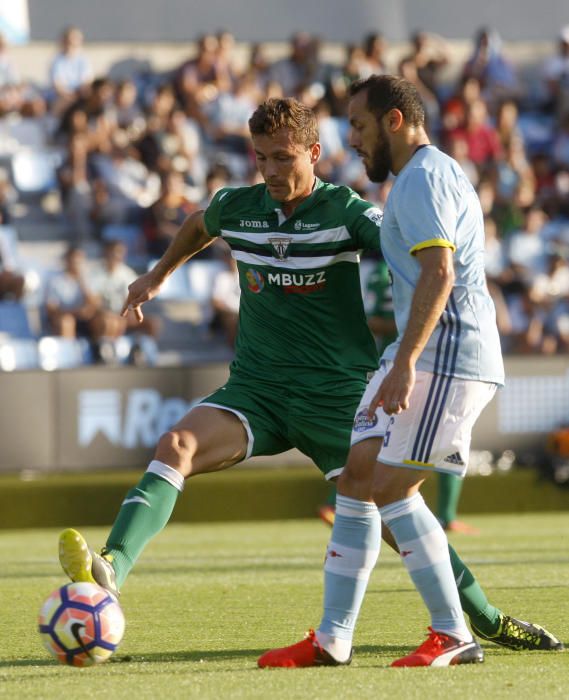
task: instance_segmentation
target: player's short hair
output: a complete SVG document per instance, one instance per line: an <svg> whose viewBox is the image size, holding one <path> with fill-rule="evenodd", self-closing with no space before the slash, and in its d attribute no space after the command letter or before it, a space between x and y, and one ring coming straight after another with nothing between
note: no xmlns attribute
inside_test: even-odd
<svg viewBox="0 0 569 700"><path fill-rule="evenodd" d="M406 122L412 126L423 126L425 122L425 109L421 98L416 87L409 80L393 75L373 75L365 79L356 81L349 86L349 93L351 97L363 91L367 92L367 109L379 119L391 109L396 108L401 112Z"/></svg>
<svg viewBox="0 0 569 700"><path fill-rule="evenodd" d="M271 136L281 130L291 131L296 142L308 148L319 141L319 135L317 119L312 109L294 98L271 98L259 105L249 120L249 128L252 135L266 135Z"/></svg>

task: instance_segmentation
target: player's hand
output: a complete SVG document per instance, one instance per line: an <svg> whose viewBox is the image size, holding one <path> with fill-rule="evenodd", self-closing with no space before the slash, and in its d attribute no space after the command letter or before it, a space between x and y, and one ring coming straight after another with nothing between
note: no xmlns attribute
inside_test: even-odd
<svg viewBox="0 0 569 700"><path fill-rule="evenodd" d="M153 270L142 275L129 285L128 290L128 294L121 311L121 316L126 316L130 308L134 311L136 318L139 323L143 321L142 305L156 296L159 292L163 280L157 280Z"/></svg>
<svg viewBox="0 0 569 700"><path fill-rule="evenodd" d="M394 365L391 370L387 373L380 386L368 409L368 416L372 418L377 409L381 406L388 415L398 414L405 410L409 407L409 401L411 393L415 383L415 369L413 365L408 365L402 368Z"/></svg>

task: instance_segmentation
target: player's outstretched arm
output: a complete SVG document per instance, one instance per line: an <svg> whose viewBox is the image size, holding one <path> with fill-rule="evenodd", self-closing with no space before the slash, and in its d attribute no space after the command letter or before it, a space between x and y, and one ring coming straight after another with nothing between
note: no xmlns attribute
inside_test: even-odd
<svg viewBox="0 0 569 700"><path fill-rule="evenodd" d="M182 225L166 251L151 271L142 275L129 285L127 298L124 303L121 313L122 317L127 315L129 307L133 310L139 323L143 320L142 305L157 296L163 283L172 272L198 252L212 243L213 239L208 235L204 221L204 211L198 211L188 217Z"/></svg>

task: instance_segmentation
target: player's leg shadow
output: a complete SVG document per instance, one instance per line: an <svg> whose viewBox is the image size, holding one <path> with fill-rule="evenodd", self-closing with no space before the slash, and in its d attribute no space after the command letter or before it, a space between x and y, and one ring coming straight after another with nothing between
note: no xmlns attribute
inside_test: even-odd
<svg viewBox="0 0 569 700"><path fill-rule="evenodd" d="M261 649L206 650L171 651L146 653L139 653L126 655L121 655L120 652L111 657L108 663L156 663L182 661L200 664L209 661L229 661L244 657L250 657L255 660L266 651L266 647Z"/></svg>

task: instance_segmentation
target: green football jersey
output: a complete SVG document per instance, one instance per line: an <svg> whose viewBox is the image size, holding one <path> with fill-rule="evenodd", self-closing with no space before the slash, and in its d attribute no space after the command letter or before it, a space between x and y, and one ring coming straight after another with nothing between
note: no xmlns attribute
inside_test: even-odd
<svg viewBox="0 0 569 700"><path fill-rule="evenodd" d="M238 264L241 293L239 328L232 371L247 376L272 382L297 383L319 390L341 393L343 380L352 380L376 369L378 360L374 340L368 328L362 300L358 263L361 249L379 249L380 211L347 187L331 185L317 180L313 191L288 218L282 212L280 203L272 199L264 184L247 187L221 189L215 196L205 213L205 224L210 237L221 236L229 245Z"/></svg>

